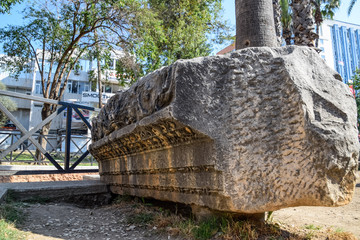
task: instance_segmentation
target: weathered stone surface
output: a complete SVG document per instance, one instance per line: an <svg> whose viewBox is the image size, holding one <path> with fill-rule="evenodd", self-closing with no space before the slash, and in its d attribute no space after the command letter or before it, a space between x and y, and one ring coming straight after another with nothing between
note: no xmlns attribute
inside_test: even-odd
<svg viewBox="0 0 360 240"><path fill-rule="evenodd" d="M101 179L109 184L113 192L154 198L207 207L216 210L243 213L258 213L293 206L336 206L348 203L351 199L355 185L355 174L359 148L357 136L355 102L348 87L341 82L341 77L327 66L314 50L302 47L281 48L249 48L226 55L178 61L170 66L162 68L144 77L128 90L111 98L93 123L91 152L99 162Z"/></svg>

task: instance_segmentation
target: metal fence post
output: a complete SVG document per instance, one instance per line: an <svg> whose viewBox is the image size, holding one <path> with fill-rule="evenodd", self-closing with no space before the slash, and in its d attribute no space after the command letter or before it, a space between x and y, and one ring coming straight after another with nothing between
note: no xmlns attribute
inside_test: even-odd
<svg viewBox="0 0 360 240"><path fill-rule="evenodd" d="M65 148L65 156L64 169L65 171L69 171L70 167L70 163L71 143L71 128L72 112L72 108L71 106L67 106L67 114L66 125L66 129Z"/></svg>
<svg viewBox="0 0 360 240"><path fill-rule="evenodd" d="M13 145L14 141L14 136L11 132L11 142L10 146ZM13 151L11 151L10 154L10 163L12 161L13 155Z"/></svg>

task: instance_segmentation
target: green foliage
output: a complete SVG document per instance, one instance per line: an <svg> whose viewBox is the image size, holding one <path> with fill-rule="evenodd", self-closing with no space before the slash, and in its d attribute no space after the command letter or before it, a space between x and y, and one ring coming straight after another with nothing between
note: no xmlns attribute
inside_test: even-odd
<svg viewBox="0 0 360 240"><path fill-rule="evenodd" d="M360 69L357 69L354 74L351 81L347 84L352 85L352 86L355 91L355 99L357 107L357 111L358 127L360 124Z"/></svg>
<svg viewBox="0 0 360 240"><path fill-rule="evenodd" d="M17 224L21 224L24 222L25 218L24 214L21 210L20 205L19 203L15 203L11 202L9 203L1 204L0 207L0 218L5 220L10 223Z"/></svg>
<svg viewBox="0 0 360 240"><path fill-rule="evenodd" d="M0 29L0 37L3 43L3 50L6 55L2 60L6 65L9 70L17 76L22 72L36 66L39 71L44 98L60 99L64 93L68 79L77 62L86 52L90 52L99 45L105 47L108 52L114 49L126 48L132 35L132 29L136 27L132 25L135 14L140 14L145 7L140 0L103 1L91 0L84 0L70 1L72 0L58 1L53 0L47 2L46 8L43 6L29 6L24 13L24 21L27 23L22 26L10 26Z"/></svg>
<svg viewBox="0 0 360 240"><path fill-rule="evenodd" d="M0 30L0 38L3 43L3 51L8 56L2 59L6 64L9 70L17 77L20 72L32 69L35 65L39 70L44 97L54 99L60 99L66 87L68 77L81 56L88 53L89 58L107 60L112 52L119 49L124 51L128 54L120 59L116 65L117 77L121 85L129 84L143 75L161 67L172 63L178 59L183 59L210 55L212 43L222 43L230 39L229 32L226 22L222 21L220 15L222 7L221 0L198 1L194 0L125 0L109 1L81 0L73 1L69 0L61 1L50 0L47 4L47 8L40 6L30 6L24 13L24 19L26 23L22 26L9 26ZM102 71L107 69L106 64L102 66ZM107 50L100 52L98 48Z"/></svg>
<svg viewBox="0 0 360 240"><path fill-rule="evenodd" d="M192 231L193 236L195 239L204 240L209 239L217 233L220 226L217 218L213 217L213 218L208 219L199 223L200 224L191 229L193 230Z"/></svg>
<svg viewBox="0 0 360 240"><path fill-rule="evenodd" d="M133 52L136 57L141 69L140 75L150 72L162 66L171 64L179 59L187 59L210 54L212 44L217 43L221 44L230 39L229 28L226 22L221 20L220 14L222 9L221 0L210 0L206 1L188 0L147 0L149 10L146 15L141 17L141 27L135 30L140 38L135 41L133 47Z"/></svg>
<svg viewBox="0 0 360 240"><path fill-rule="evenodd" d="M305 229L312 230L321 230L322 227L316 226L312 224L308 224L310 225L305 225Z"/></svg>
<svg viewBox="0 0 360 240"><path fill-rule="evenodd" d="M274 211L269 211L268 213L267 211L266 220L264 221L268 222L272 222L273 220L273 215Z"/></svg>
<svg viewBox="0 0 360 240"><path fill-rule="evenodd" d="M8 13L10 12L10 8L17 3L19 3L23 0L1 0L0 3L0 14Z"/></svg>
<svg viewBox="0 0 360 240"><path fill-rule="evenodd" d="M323 17L333 19L335 12L335 10L339 8L341 3L340 0L326 0L328 1L322 0L316 0L321 3L320 4L322 9L321 8L321 13Z"/></svg>
<svg viewBox="0 0 360 240"><path fill-rule="evenodd" d="M283 28L288 29L292 28L291 27L291 10L289 4L289 0L280 0L280 5L282 14L281 16L281 20Z"/></svg>
<svg viewBox="0 0 360 240"><path fill-rule="evenodd" d="M4 96L0 96L0 100L1 104L3 104L11 113L11 111L15 111L17 110L17 106L15 102L8 97ZM6 122L8 119L8 118L1 110L0 113L0 126L3 126ZM6 88L4 84L0 82L0 90L6 90Z"/></svg>

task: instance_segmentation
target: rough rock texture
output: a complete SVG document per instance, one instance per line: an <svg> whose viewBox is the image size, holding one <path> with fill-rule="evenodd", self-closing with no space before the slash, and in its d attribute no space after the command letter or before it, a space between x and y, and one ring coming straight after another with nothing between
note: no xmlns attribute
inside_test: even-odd
<svg viewBox="0 0 360 240"><path fill-rule="evenodd" d="M112 191L121 194L128 194L208 207L215 210L243 213L258 213L293 206L336 206L346 204L351 200L355 185L355 176L359 147L357 136L355 102L348 87L341 82L341 77L327 66L314 50L304 47L289 47L285 48L248 48L226 55L178 61L170 66L159 69L143 78L126 91L111 98L93 123L91 152L99 162L101 179L109 184Z"/></svg>

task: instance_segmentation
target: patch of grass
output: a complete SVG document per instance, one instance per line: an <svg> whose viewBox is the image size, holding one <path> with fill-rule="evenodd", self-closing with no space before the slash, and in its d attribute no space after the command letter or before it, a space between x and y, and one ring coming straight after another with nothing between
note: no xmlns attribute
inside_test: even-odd
<svg viewBox="0 0 360 240"><path fill-rule="evenodd" d="M323 227L312 225L314 224L309 224L311 225L305 225L305 229L312 230L321 230L322 228Z"/></svg>
<svg viewBox="0 0 360 240"><path fill-rule="evenodd" d="M139 214L134 214L130 216L129 217L127 220L128 223L131 224L135 224L144 225L152 223L152 222L154 219L154 214L152 213L137 213Z"/></svg>
<svg viewBox="0 0 360 240"><path fill-rule="evenodd" d="M193 227L191 232L193 236L195 239L204 240L209 239L217 233L220 226L220 225L217 218L213 217L214 218L211 218L201 222Z"/></svg>
<svg viewBox="0 0 360 240"><path fill-rule="evenodd" d="M258 238L258 234L255 225L248 221L235 221L231 218L230 218L222 220L224 221L222 229L224 239L228 239L241 240L245 239L248 240L256 239Z"/></svg>
<svg viewBox="0 0 360 240"><path fill-rule="evenodd" d="M26 233L23 232L16 229L13 224L11 224L7 222L3 219L0 219L0 239L3 240L19 240L26 239Z"/></svg>
<svg viewBox="0 0 360 240"><path fill-rule="evenodd" d="M157 229L158 234L166 233L166 235L179 236L183 239L194 239L198 240L215 239L238 240L253 240L257 239L276 240L303 240L318 239L341 240L357 240L351 233L345 233L340 229L335 230L329 229L324 229L321 227L313 225L307 225L302 228L297 228L293 226L282 223L277 223L270 221L272 214L268 214L269 221L262 223L244 220L240 221L230 215L222 215L222 217L215 217L202 221L196 221L188 214L183 215L177 214L177 208L169 208L169 203L158 204L160 203L148 204L146 203L148 200L126 196L119 196L113 201L116 203L123 203L133 214L127 218L127 223L135 225L146 226L152 229Z"/></svg>
<svg viewBox="0 0 360 240"><path fill-rule="evenodd" d="M14 151L12 154L12 161L8 163L11 165L27 165L35 163L35 159L33 157L34 154L35 156L35 151L33 151L33 155L32 156L29 152L24 152L22 153L18 151ZM92 159L91 160L91 156L89 156L83 159L83 161L77 166L98 166L98 162L96 160ZM64 160L64 153L57 153L55 154L51 153L50 155L57 161L61 164ZM76 156L71 158L70 163L71 164L75 163L78 159L81 156ZM47 159L40 163L43 165L52 165ZM10 160L10 154L9 154L5 157Z"/></svg>
<svg viewBox="0 0 360 240"><path fill-rule="evenodd" d="M0 205L0 218L7 221L7 222L15 224L15 225L24 223L25 217L25 216L22 210L21 209L21 204L19 203L7 203Z"/></svg>

